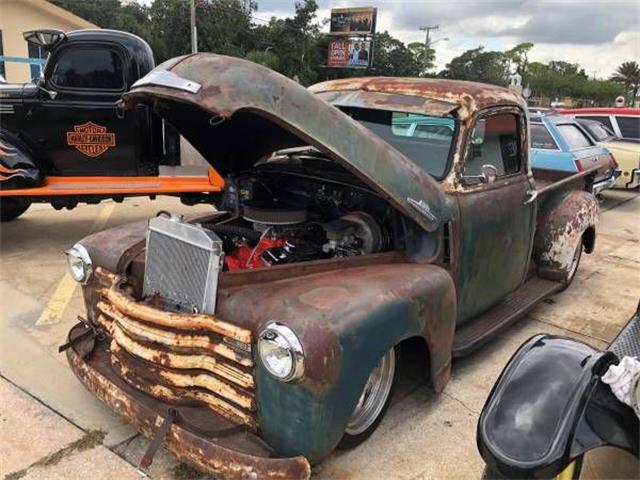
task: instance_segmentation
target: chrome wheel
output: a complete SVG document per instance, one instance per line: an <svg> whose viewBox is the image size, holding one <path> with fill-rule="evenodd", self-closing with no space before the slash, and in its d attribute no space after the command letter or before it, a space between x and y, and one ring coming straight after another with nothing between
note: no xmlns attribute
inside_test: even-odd
<svg viewBox="0 0 640 480"><path fill-rule="evenodd" d="M395 372L396 360L395 349L391 348L383 357L371 373L367 381L346 428L345 433L353 436L361 434L374 424L384 408L392 388Z"/></svg>
<svg viewBox="0 0 640 480"><path fill-rule="evenodd" d="M580 241L574 253L573 259L568 272L567 273L567 283L570 283L573 279L577 271L580 262L582 250L582 242Z"/></svg>

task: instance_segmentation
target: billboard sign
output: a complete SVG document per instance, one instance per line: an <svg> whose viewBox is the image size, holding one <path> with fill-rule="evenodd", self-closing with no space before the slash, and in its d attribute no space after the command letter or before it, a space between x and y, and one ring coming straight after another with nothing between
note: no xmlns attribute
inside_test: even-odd
<svg viewBox="0 0 640 480"><path fill-rule="evenodd" d="M353 40L332 40L329 44L329 48L327 66L335 68L366 68L369 66L371 57L371 41Z"/></svg>
<svg viewBox="0 0 640 480"><path fill-rule="evenodd" d="M375 26L377 9L372 7L363 7L361 8L337 8L331 10L330 27L330 35L371 35L375 33Z"/></svg>

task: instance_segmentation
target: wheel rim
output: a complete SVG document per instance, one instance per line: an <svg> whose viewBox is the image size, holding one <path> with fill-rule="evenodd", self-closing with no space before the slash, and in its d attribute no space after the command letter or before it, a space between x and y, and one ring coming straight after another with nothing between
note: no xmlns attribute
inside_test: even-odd
<svg viewBox="0 0 640 480"><path fill-rule="evenodd" d="M567 279L570 280L575 276L578 266L581 254L582 248L582 243L580 242L575 250L571 265L568 274Z"/></svg>
<svg viewBox="0 0 640 480"><path fill-rule="evenodd" d="M346 434L357 435L367 430L376 420L382 411L390 393L395 373L395 361L396 361L394 348L391 348L383 357L371 373L345 430Z"/></svg>

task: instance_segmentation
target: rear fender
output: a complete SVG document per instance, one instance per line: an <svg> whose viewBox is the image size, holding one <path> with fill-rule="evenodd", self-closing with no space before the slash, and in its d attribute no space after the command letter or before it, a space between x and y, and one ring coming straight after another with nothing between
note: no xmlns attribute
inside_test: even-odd
<svg viewBox="0 0 640 480"><path fill-rule="evenodd" d="M354 268L348 268L290 279L223 290L219 294L217 307L220 317L232 322L251 326L257 334L268 322L277 321L289 326L300 339L305 357L305 374L298 383L284 383L271 376L258 360L256 368L257 402L261 429L267 442L281 455L297 452L315 463L332 451L340 440L369 374L386 351L406 339L414 337L424 338L429 346L429 364L435 387L442 390L449 376L451 352L456 316L454 284L448 272L438 266L396 263Z"/></svg>
<svg viewBox="0 0 640 480"><path fill-rule="evenodd" d="M533 251L533 258L538 266L538 272L541 277L555 280L560 279L565 272L569 270L572 263L575 250L580 242L584 242L586 253L590 253L594 250L599 209L598 203L593 194L578 190L560 191L552 195L542 203L538 219Z"/></svg>
<svg viewBox="0 0 640 480"><path fill-rule="evenodd" d="M0 141L3 150L9 154L0 153L0 189L4 190L35 187L42 185L43 181L43 177L40 170L30 149L14 135L4 129L0 133Z"/></svg>
<svg viewBox="0 0 640 480"><path fill-rule="evenodd" d="M478 447L484 461L507 478L553 478L575 459L594 448L607 445L622 448L631 452L638 447L638 420L632 409L617 401L608 387L599 378L616 358L611 352L598 352L586 344L562 337L537 335L521 346L505 368L484 406L478 425L477 437Z"/></svg>

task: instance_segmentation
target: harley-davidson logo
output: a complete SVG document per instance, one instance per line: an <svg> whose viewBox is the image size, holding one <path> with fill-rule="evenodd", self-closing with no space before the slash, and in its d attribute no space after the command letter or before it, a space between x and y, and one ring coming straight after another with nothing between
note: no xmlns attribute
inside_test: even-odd
<svg viewBox="0 0 640 480"><path fill-rule="evenodd" d="M115 134L107 131L107 127L98 125L92 122L88 122L83 124L74 126L74 131L66 133L68 146L73 146L82 153L90 157L97 157L102 154L110 148L116 146L116 138Z"/></svg>

